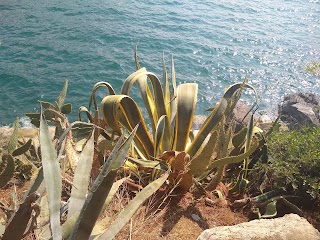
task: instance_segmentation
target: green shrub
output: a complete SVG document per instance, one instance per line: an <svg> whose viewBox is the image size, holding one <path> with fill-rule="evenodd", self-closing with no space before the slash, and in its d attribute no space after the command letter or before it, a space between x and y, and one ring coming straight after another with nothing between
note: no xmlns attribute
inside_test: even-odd
<svg viewBox="0 0 320 240"><path fill-rule="evenodd" d="M320 74L320 65L318 61L314 60L311 63L307 64L306 70L311 73L317 76L319 76Z"/></svg>
<svg viewBox="0 0 320 240"><path fill-rule="evenodd" d="M272 134L268 140L268 146L271 165L270 166L270 172L272 173L273 185L277 188L284 188L288 193L320 201L320 180L320 128L310 127L306 127L298 130L282 132L276 132Z"/></svg>

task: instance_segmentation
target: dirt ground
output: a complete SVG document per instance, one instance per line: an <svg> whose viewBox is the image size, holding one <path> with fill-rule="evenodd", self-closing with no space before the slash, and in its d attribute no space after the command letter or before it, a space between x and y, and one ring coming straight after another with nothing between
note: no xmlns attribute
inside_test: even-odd
<svg viewBox="0 0 320 240"><path fill-rule="evenodd" d="M169 197L168 203L164 203L165 206L157 211L153 209L150 210L150 205L143 206L130 223L125 226L116 238L117 240L132 239L144 239L148 240L155 239L168 239L186 240L195 239L206 229L217 226L234 225L239 223L248 221L248 218L242 212L234 212L227 206L208 206L205 202L205 198L195 199L191 193L185 193L187 194Z"/></svg>
<svg viewBox="0 0 320 240"><path fill-rule="evenodd" d="M138 240L142 239L149 240L172 240L186 240L195 239L206 229L218 226L234 225L240 223L249 221L249 218L245 212L240 211L234 211L226 204L218 204L211 206L205 201L205 197L198 196L189 192L183 193L175 191L165 196L157 194L152 196L139 210L130 221L117 235L115 239L120 240ZM1 204L8 208L13 208L13 198L14 186L16 187L18 202L22 199L31 182L23 183L15 178L4 188L0 189L0 200ZM120 192L115 196L106 213L111 217L111 221L125 206L131 196L127 196ZM318 216L320 212L308 210L304 212L307 220L319 230L320 226ZM5 224L5 212L0 208L0 223ZM38 239L32 233L23 239L28 240Z"/></svg>

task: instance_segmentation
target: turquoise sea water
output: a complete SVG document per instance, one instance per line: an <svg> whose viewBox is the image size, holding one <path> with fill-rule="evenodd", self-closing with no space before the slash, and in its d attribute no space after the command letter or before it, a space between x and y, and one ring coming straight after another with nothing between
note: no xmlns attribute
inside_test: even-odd
<svg viewBox="0 0 320 240"><path fill-rule="evenodd" d="M300 91L309 91L320 93L320 80L306 73L305 68L307 63L314 59L320 59L320 1L314 0L226 1L191 1L187 0L171 1L152 0L148 1L118 0L101 1L93 0L58 1L38 0L0 0L0 125L12 123L16 116L22 117L24 112L29 112L38 109L37 100L54 101L61 89L66 78L70 81L67 100L73 103L74 111L72 115L76 117L76 109L82 105L87 106L92 87L96 81L109 81L118 92L123 80L135 70L133 51L135 44L139 42L139 53L142 64L161 77L161 56L164 51L169 66L171 54L174 54L177 78L178 82L195 82L199 84L198 106L197 113L201 114L207 108L216 104L222 95L225 87L242 79L247 76L250 83L254 85L261 96L260 111L275 109L277 104L285 94ZM249 94L244 99L249 101L253 97Z"/></svg>

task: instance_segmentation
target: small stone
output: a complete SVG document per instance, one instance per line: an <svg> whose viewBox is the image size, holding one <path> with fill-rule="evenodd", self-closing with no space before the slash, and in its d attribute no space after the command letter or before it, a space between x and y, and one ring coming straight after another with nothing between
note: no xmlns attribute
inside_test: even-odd
<svg viewBox="0 0 320 240"><path fill-rule="evenodd" d="M191 214L192 219L197 222L198 222L202 219L196 214Z"/></svg>

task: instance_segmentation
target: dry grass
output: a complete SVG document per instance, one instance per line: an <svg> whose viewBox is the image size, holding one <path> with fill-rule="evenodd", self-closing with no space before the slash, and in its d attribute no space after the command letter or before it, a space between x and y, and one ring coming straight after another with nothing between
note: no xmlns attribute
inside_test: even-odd
<svg viewBox="0 0 320 240"><path fill-rule="evenodd" d="M120 232L116 237L117 240L130 239L182 239L196 239L203 230L217 226L232 225L248 221L248 218L243 214L239 212L233 212L228 206L218 206L212 207L206 205L204 198L197 198L191 192L181 193L175 191L168 196L164 196L163 194L156 194L138 211L132 219Z"/></svg>

